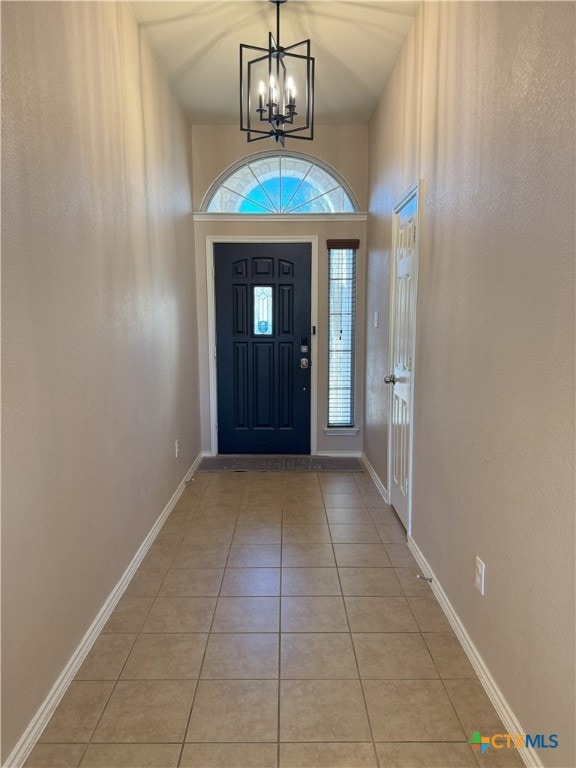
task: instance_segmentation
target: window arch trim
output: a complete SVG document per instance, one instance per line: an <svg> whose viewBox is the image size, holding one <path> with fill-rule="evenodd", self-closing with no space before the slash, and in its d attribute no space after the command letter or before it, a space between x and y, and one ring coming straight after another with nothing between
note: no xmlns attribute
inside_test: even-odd
<svg viewBox="0 0 576 768"><path fill-rule="evenodd" d="M243 158L225 169L212 183L203 198L199 212L217 216L294 216L308 216L321 215L332 216L358 214L360 209L356 195L344 178L329 164L307 154L290 151L267 151L253 154ZM299 181L282 210L274 210L274 202L270 199L267 191L263 188L264 196L272 207L267 208L262 202L252 201L258 209L250 212L237 210L231 211L209 211L210 206L214 198L221 189L227 190L239 198L248 199L248 196L226 184L243 168L247 168L255 179L255 184L261 184L252 167L259 160L291 158L310 164L305 173L298 176ZM321 174L325 174L332 183L323 190L318 188L308 201L295 204L289 210L285 210L293 201L298 191L315 167L319 169ZM331 210L304 212L300 210L313 200L330 194L341 189L353 210ZM263 177L264 181L275 178L274 174L269 172Z"/></svg>

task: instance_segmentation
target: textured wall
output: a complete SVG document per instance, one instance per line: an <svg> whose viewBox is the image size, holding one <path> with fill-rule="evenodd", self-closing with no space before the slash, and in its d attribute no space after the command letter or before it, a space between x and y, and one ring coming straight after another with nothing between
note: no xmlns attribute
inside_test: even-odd
<svg viewBox="0 0 576 768"><path fill-rule="evenodd" d="M315 126L314 140L310 142L287 139L286 149L302 153L325 162L339 173L346 181L355 193L362 212L367 210L368 130L367 125ZM210 186L220 174L232 165L256 153L274 151L277 147L273 140L264 140L249 144L246 139L246 134L240 131L237 125L230 126L216 125L212 126L194 125L192 129L194 166L193 195L194 210L199 210L203 199Z"/></svg>
<svg viewBox="0 0 576 768"><path fill-rule="evenodd" d="M199 451L195 294L189 172L189 126L140 35L128 5L111 3L20 3L2 3L2 148L3 494L2 498L3 728L4 758L11 751ZM174 459L174 438L180 437L180 458Z"/></svg>
<svg viewBox="0 0 576 768"><path fill-rule="evenodd" d="M574 749L574 193L574 4L570 3L424 3L370 125L370 201L367 314L386 310L392 202L416 179L422 178L421 246L416 367L413 535L525 731L560 734L560 748L539 753L544 765L562 768L576 764ZM386 403L381 382L388 370L386 330L367 329L366 453L385 479ZM474 588L474 557L477 553L487 564L487 592L483 599Z"/></svg>

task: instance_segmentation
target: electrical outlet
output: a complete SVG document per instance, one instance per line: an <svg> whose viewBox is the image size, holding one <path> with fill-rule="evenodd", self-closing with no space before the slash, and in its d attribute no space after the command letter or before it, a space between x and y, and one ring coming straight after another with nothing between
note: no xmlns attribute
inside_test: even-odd
<svg viewBox="0 0 576 768"><path fill-rule="evenodd" d="M485 563L476 555L475 566L475 585L478 590L483 597L485 593Z"/></svg>
<svg viewBox="0 0 576 768"><path fill-rule="evenodd" d="M379 326L379 312L377 311L374 312L373 324L374 328L378 328Z"/></svg>
<svg viewBox="0 0 576 768"><path fill-rule="evenodd" d="M178 458L179 454L179 439L176 439L175 442L175 457Z"/></svg>

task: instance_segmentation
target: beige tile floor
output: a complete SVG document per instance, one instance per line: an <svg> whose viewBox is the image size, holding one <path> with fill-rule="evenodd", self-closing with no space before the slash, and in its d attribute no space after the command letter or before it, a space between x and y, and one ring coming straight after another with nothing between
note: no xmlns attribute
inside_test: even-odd
<svg viewBox="0 0 576 768"><path fill-rule="evenodd" d="M490 750L482 757L466 743L473 730L490 733L504 729L427 584L416 579L417 569L393 509L382 502L368 474L288 473L198 473L189 484L78 673L25 765L29 768L416 768L512 768L523 765L516 753Z"/></svg>

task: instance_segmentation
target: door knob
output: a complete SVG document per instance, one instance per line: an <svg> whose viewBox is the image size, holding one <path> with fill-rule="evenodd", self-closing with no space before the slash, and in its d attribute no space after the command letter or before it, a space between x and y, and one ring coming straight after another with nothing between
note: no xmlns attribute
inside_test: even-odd
<svg viewBox="0 0 576 768"><path fill-rule="evenodd" d="M396 382L396 378L394 374L387 376L384 379L385 383L390 384L395 384Z"/></svg>
<svg viewBox="0 0 576 768"><path fill-rule="evenodd" d="M309 366L309 360L310 359L302 357L300 361L300 367L303 369L307 369Z"/></svg>

